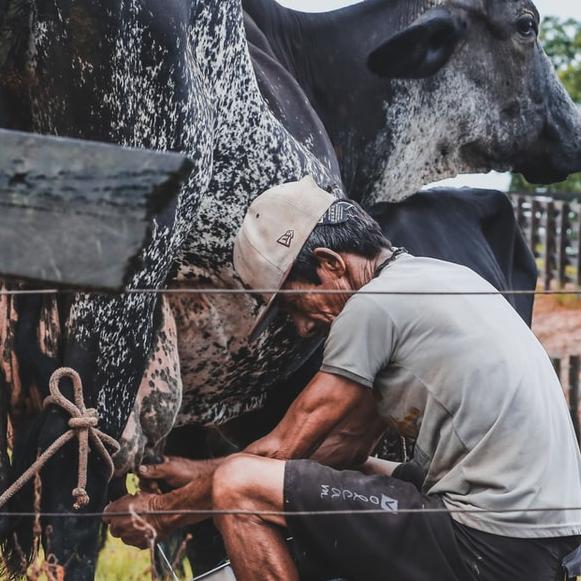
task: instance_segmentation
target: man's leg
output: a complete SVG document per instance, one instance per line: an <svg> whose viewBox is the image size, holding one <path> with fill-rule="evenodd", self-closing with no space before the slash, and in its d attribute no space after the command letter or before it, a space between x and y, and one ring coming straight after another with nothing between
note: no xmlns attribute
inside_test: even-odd
<svg viewBox="0 0 581 581"><path fill-rule="evenodd" d="M222 534L236 577L239 581L268 580L298 581L298 572L289 552L283 533L286 523L283 516L249 514L251 515L227 515L215 517L215 522ZM282 512L284 505L283 497L285 462L243 454L231 456L215 473L213 484L213 509L218 510L269 511Z"/></svg>

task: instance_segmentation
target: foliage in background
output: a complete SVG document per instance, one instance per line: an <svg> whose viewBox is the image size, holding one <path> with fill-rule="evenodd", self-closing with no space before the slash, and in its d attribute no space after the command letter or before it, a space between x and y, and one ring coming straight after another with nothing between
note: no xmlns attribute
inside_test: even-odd
<svg viewBox="0 0 581 581"><path fill-rule="evenodd" d="M572 97L574 101L581 105L581 22L571 19L562 19L555 17L547 17L543 22L541 38L546 52L553 63L562 82ZM523 192L581 192L581 174L572 175L564 182L547 186L535 186L530 184L519 174L514 174L510 186L510 191Z"/></svg>

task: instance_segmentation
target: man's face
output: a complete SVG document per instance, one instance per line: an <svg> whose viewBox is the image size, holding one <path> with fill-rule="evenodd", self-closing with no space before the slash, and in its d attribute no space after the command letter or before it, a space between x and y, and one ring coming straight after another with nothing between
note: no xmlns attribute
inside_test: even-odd
<svg viewBox="0 0 581 581"><path fill-rule="evenodd" d="M290 317L300 336L307 337L319 333L327 333L330 326L342 310L350 296L350 292L325 294L318 291L352 291L347 274L345 262L341 256L328 250L328 254L321 255L320 267L316 270L322 283L314 284L309 282L297 281L288 282L283 286L284 290L310 292L303 294L287 294L281 295L281 305L283 309Z"/></svg>

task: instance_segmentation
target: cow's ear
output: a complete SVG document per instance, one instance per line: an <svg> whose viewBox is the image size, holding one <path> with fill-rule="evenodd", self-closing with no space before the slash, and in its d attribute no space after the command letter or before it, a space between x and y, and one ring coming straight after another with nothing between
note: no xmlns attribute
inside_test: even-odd
<svg viewBox="0 0 581 581"><path fill-rule="evenodd" d="M413 24L387 41L370 54L368 61L368 66L371 71L379 76L388 78L415 79L427 77L433 75L445 65L452 55L458 43L465 36L467 25L459 16L453 15L450 11L444 8L437 8L429 11Z"/></svg>

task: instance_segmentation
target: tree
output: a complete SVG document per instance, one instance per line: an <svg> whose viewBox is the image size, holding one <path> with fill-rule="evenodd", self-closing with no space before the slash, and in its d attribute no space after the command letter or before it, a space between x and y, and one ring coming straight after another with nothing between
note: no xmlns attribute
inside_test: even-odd
<svg viewBox="0 0 581 581"><path fill-rule="evenodd" d="M559 77L575 102L581 105L581 22L571 19L562 19L554 17L548 17L544 20L541 33L541 37L546 53L552 61ZM521 174L514 174L510 186L510 191L527 192L581 192L581 174L574 174L565 181L560 183L547 186L535 186L527 182Z"/></svg>

